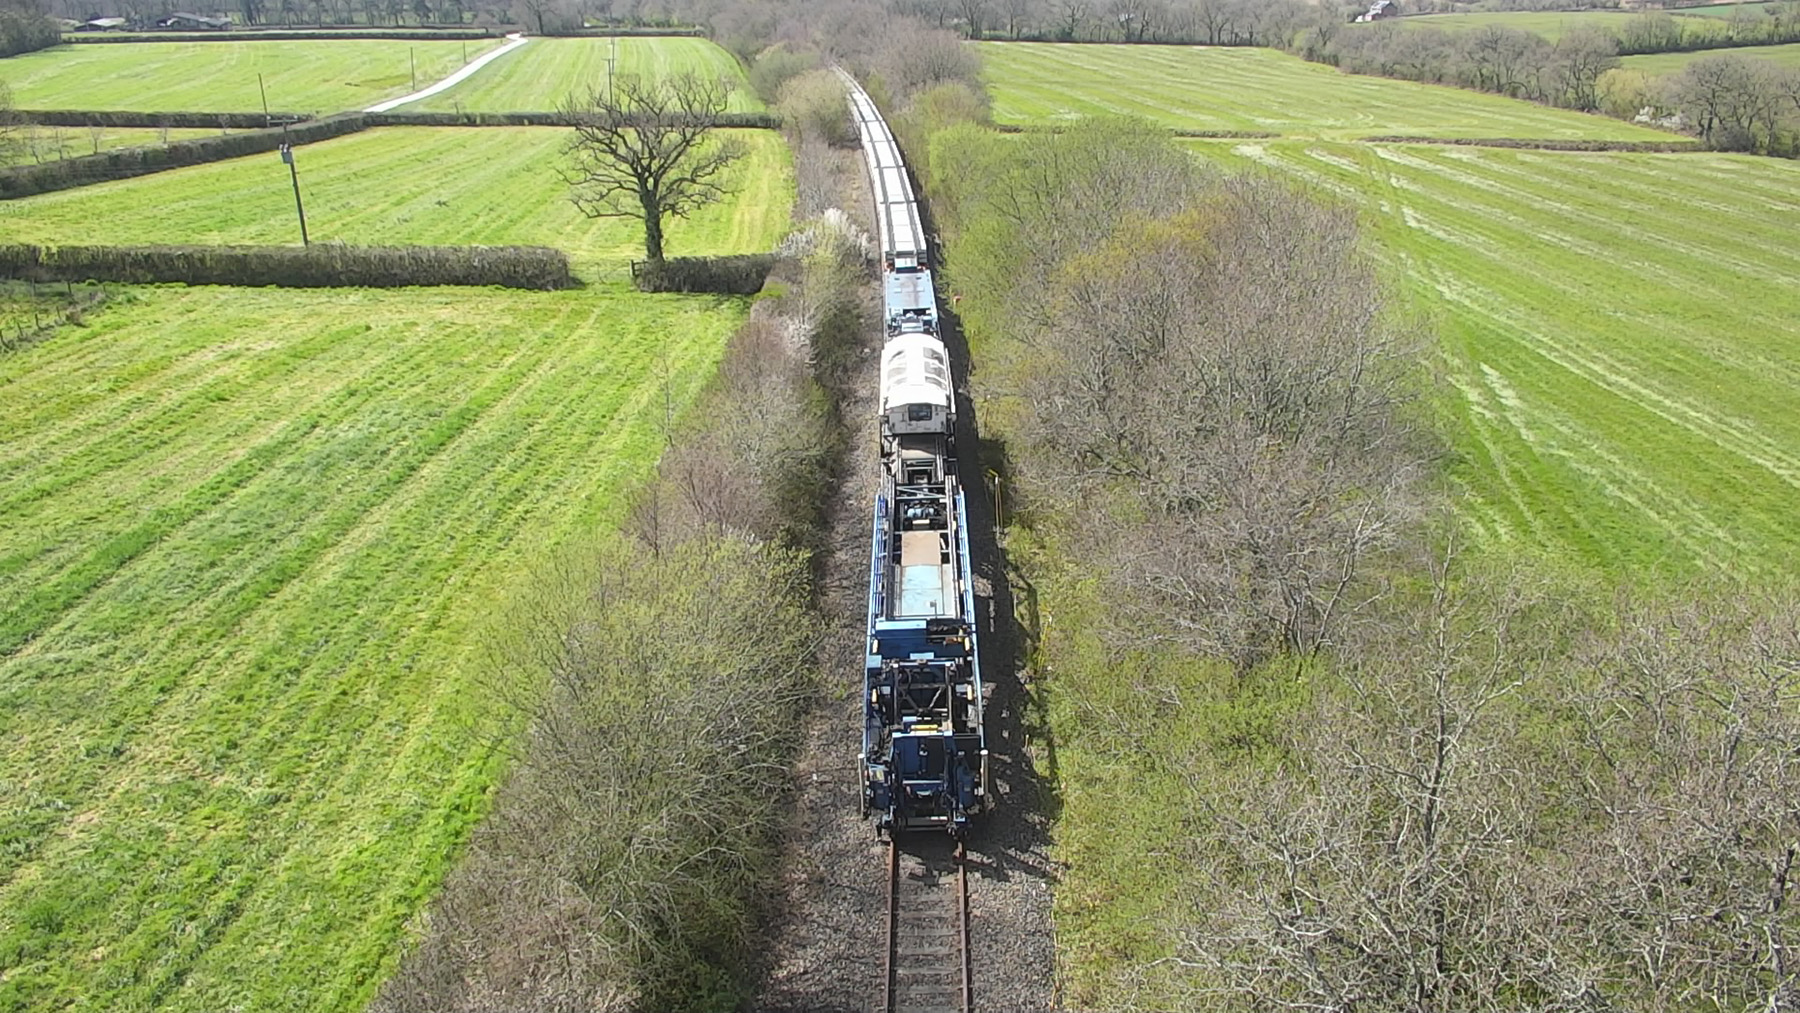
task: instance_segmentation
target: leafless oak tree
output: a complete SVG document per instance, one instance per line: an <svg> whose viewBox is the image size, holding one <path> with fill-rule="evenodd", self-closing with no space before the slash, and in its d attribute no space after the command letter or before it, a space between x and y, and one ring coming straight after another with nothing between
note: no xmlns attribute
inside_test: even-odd
<svg viewBox="0 0 1800 1013"><path fill-rule="evenodd" d="M587 103L565 107L582 117L566 150L574 164L561 174L572 189L571 200L588 217L634 217L644 222L646 255L650 261L662 261L665 247L664 222L719 201L729 192L727 171L746 151L737 139L715 135L733 90L729 81L685 74L650 82L633 75L620 75L608 85L590 91Z"/></svg>

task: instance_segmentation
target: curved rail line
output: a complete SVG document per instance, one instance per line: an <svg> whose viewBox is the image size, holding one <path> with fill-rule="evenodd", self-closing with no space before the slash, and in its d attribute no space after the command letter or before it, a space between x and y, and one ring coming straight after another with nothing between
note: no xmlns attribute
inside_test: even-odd
<svg viewBox="0 0 1800 1013"><path fill-rule="evenodd" d="M964 843L935 840L904 851L891 839L888 850L887 946L884 964L882 1013L973 1013L973 1000L966 856Z"/></svg>

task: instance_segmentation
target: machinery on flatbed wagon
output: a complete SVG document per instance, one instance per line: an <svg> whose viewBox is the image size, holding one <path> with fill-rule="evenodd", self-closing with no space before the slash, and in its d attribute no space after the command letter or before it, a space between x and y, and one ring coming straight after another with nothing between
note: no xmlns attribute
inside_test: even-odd
<svg viewBox="0 0 1800 1013"><path fill-rule="evenodd" d="M867 647L864 672L863 805L881 833L938 828L960 837L989 800L981 675L966 509L954 445L955 401L949 356L941 339L928 250L917 205L896 143L868 95L845 75L873 193L882 255L886 339L880 373L881 483L876 496L871 551Z"/></svg>

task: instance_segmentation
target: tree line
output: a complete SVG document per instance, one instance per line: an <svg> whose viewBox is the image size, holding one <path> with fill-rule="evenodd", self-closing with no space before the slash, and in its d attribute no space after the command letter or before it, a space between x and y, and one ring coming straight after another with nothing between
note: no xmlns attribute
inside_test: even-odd
<svg viewBox="0 0 1800 1013"><path fill-rule="evenodd" d="M0 0L0 58L43 49L61 42L60 26L49 17L37 0Z"/></svg>
<svg viewBox="0 0 1800 1013"><path fill-rule="evenodd" d="M1789 155L1800 151L1800 70L1742 54L1720 53L1696 58L1678 73L1654 76L1621 67L1621 38L1596 27L1578 26L1553 43L1534 33L1491 24L1460 34L1437 29L1410 29L1389 21L1358 30L1318 24L1295 42L1298 54L1351 72L1460 86L1564 107L1684 127L1698 134L1704 143L1718 149ZM1800 39L1800 5L1792 5L1792 23L1785 14L1768 20ZM1664 15L1635 20L1654 26Z"/></svg>

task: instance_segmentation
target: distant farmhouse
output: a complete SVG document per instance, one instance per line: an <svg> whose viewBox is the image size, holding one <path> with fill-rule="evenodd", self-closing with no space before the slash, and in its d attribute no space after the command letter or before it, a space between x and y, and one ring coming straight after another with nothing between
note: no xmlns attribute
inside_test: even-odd
<svg viewBox="0 0 1800 1013"><path fill-rule="evenodd" d="M1366 12L1358 15L1355 19L1355 23L1364 23L1387 19L1399 16L1400 12L1398 7L1394 0L1373 0Z"/></svg>
<svg viewBox="0 0 1800 1013"><path fill-rule="evenodd" d="M213 17L184 12L175 12L167 17L158 21L157 26L161 28L183 30L225 30L231 27L230 17Z"/></svg>
<svg viewBox="0 0 1800 1013"><path fill-rule="evenodd" d="M111 31L124 30L127 26L127 19L122 17L102 17L83 22L76 26L74 30L80 32Z"/></svg>

